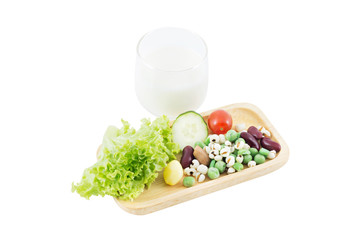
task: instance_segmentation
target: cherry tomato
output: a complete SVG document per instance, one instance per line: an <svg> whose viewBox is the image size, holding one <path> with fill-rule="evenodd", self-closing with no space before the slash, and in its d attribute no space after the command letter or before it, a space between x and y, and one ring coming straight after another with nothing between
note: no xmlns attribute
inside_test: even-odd
<svg viewBox="0 0 360 240"><path fill-rule="evenodd" d="M230 114L227 111L223 110L217 110L213 112L212 112L209 117L208 120L208 125L211 131L216 134L224 134L229 130L232 128L232 118Z"/></svg>

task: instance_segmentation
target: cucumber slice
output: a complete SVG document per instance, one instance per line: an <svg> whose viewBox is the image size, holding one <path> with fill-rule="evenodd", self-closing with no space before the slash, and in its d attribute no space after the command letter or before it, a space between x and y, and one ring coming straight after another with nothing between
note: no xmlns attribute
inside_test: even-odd
<svg viewBox="0 0 360 240"><path fill-rule="evenodd" d="M190 146L194 147L195 143L198 141L203 141L207 138L208 134L208 128L206 123L201 115L193 111L189 111L179 115L174 122L172 127L173 137L174 142L179 144L181 150L186 146Z"/></svg>

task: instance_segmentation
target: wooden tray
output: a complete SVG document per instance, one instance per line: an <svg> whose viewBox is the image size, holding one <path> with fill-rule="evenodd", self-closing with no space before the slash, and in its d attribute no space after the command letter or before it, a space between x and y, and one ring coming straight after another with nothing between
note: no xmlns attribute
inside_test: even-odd
<svg viewBox="0 0 360 240"><path fill-rule="evenodd" d="M218 108L226 110L232 115L234 125L238 123L245 123L247 128L252 125L257 126L263 126L271 132L271 138L279 143L282 148L274 160L268 160L264 163L251 168L244 167L242 171L228 175L224 173L217 179L211 180L207 177L203 183L196 183L196 185L188 189L182 185L182 181L173 186L166 185L164 181L162 171L155 181L151 185L149 189L145 190L139 197L132 201L124 201L114 197L115 201L121 208L130 213L138 215L147 214L156 211L184 202L234 185L267 174L276 170L283 166L287 161L289 157L289 150L287 145L276 130L259 108L249 103L238 103ZM206 122L209 114L216 109L201 113ZM177 159L180 160L181 154L178 154Z"/></svg>

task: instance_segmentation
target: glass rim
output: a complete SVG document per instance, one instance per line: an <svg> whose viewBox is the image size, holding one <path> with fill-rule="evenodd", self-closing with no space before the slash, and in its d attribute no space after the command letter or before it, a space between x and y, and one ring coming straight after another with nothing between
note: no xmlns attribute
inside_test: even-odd
<svg viewBox="0 0 360 240"><path fill-rule="evenodd" d="M158 71L167 72L182 72L192 70L197 68L204 63L207 58L208 53L208 49L206 43L202 37L196 33L187 29L183 28L173 27L161 27L163 28L158 28L150 31L146 33L142 36L138 42L136 49L137 55L137 57L141 59L142 61L148 68L153 69ZM147 63L143 56L140 53L139 49L140 45L144 39L144 38L158 30L162 30L164 29L175 29L184 30L199 38L203 45L204 45L205 51L204 55L199 63L193 66L186 68L178 70L166 70L152 66L151 64Z"/></svg>

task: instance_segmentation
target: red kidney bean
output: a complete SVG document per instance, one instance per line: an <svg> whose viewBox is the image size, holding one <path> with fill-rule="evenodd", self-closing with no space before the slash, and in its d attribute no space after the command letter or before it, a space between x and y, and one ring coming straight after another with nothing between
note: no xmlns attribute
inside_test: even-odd
<svg viewBox="0 0 360 240"><path fill-rule="evenodd" d="M265 137L261 139L260 143L262 147L270 151L272 150L276 150L274 151L279 152L281 149L281 145L278 143L270 139L270 138Z"/></svg>
<svg viewBox="0 0 360 240"><path fill-rule="evenodd" d="M263 138L263 134L254 126L250 126L247 131L249 133L257 139L259 140L259 139Z"/></svg>
<svg viewBox="0 0 360 240"><path fill-rule="evenodd" d="M257 140L256 140L254 136L247 132L241 132L240 137L243 138L250 147L255 148L258 150L260 150L260 145Z"/></svg>
<svg viewBox="0 0 360 240"><path fill-rule="evenodd" d="M193 154L194 150L191 146L187 146L183 148L182 156L180 162L184 170L187 166L188 167L191 165L192 161L194 158Z"/></svg>

